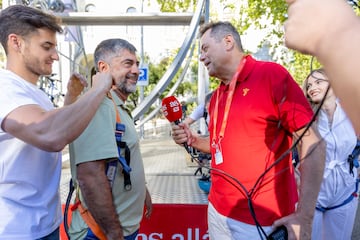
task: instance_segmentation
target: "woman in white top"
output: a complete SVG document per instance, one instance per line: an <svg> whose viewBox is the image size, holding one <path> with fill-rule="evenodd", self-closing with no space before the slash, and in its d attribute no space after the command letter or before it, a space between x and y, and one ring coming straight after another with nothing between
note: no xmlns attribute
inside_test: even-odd
<svg viewBox="0 0 360 240"><path fill-rule="evenodd" d="M349 119L342 108L340 103L336 96L335 96L323 69L316 69L309 74L304 83L304 91L315 112L318 107L321 107L316 123L319 131L326 144L326 160L323 180L319 194L313 222L312 235L312 239L335 240L350 240L351 236L357 209L358 201L356 193L357 191L357 170L349 163L348 158L356 146L357 138L355 131ZM323 104L319 106L324 98Z"/></svg>

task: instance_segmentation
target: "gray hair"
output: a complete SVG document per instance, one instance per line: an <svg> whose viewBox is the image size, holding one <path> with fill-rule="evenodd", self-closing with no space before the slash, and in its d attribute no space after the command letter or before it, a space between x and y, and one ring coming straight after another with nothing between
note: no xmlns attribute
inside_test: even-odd
<svg viewBox="0 0 360 240"><path fill-rule="evenodd" d="M127 50L131 53L135 54L137 50L136 49L132 44L127 41L123 39L109 39L102 41L96 48L94 54L94 58L95 68L97 72L98 70L98 62L102 60L107 62L114 57L118 56L119 52L124 51L122 50Z"/></svg>

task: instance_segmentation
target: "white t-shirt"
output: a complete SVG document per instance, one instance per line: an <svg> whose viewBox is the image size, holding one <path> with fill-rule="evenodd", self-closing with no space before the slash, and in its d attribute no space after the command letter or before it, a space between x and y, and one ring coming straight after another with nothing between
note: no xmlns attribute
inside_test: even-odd
<svg viewBox="0 0 360 240"><path fill-rule="evenodd" d="M195 121L199 120L202 116L203 118L204 110L205 108L204 103L200 103L193 111L189 116L189 117Z"/></svg>
<svg viewBox="0 0 360 240"><path fill-rule="evenodd" d="M61 152L47 152L35 147L20 140L5 132L0 127L0 239L37 239L46 236L58 228L62 220L61 204L59 190L59 186L61 171ZM35 104L39 105L46 110L51 110L53 106L47 95L36 86L24 80L15 74L9 71L0 69L0 126L5 118L10 112L19 107L24 105Z"/></svg>
<svg viewBox="0 0 360 240"><path fill-rule="evenodd" d="M193 111L189 116L189 118L194 119L192 120L196 121L202 118L204 114L205 108L205 107L204 103L200 103ZM208 124L210 120L209 115L208 113L206 118L207 119L205 119Z"/></svg>

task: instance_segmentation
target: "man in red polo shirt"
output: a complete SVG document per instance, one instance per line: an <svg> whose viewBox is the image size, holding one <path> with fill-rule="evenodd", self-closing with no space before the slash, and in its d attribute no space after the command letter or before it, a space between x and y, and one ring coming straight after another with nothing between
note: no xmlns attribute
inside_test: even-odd
<svg viewBox="0 0 360 240"><path fill-rule="evenodd" d="M208 69L209 75L220 79L221 83L214 93L209 106L210 121L209 128L210 136L205 138L192 133L186 124L173 125L173 139L180 144L184 142L204 152L212 152L211 175L212 185L209 195L208 222L210 239L261 239L260 234L267 237L277 226L284 225L287 229L290 239L310 239L312 221L317 197L320 187L324 165L324 145L313 128L307 128L313 115L311 108L298 85L283 67L275 63L258 61L244 54L239 34L228 21L204 24L200 30L201 55L200 59ZM301 138L297 147L300 151L301 163L300 169L301 173L300 196L299 200L289 150L292 144L292 140Z"/></svg>

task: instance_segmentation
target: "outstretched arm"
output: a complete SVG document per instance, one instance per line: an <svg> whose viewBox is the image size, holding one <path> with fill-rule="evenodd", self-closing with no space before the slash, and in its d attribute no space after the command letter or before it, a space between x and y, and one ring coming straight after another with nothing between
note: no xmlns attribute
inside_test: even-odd
<svg viewBox="0 0 360 240"><path fill-rule="evenodd" d="M60 151L69 143L81 134L91 120L100 104L112 86L112 76L107 72L103 72L95 74L93 87L75 102L71 105L49 111L44 110L38 105L25 105L17 108L10 113L3 121L1 126L3 130L24 141L45 151Z"/></svg>
<svg viewBox="0 0 360 240"><path fill-rule="evenodd" d="M332 86L337 96L341 99L342 105L350 118L357 133L360 133L360 109L357 103L360 103L360 77L358 71L360 64L360 19L354 12L345 0L286 0L289 4L288 13L288 19L285 25L285 42L288 47L299 51L303 53L314 55L323 64Z"/></svg>

